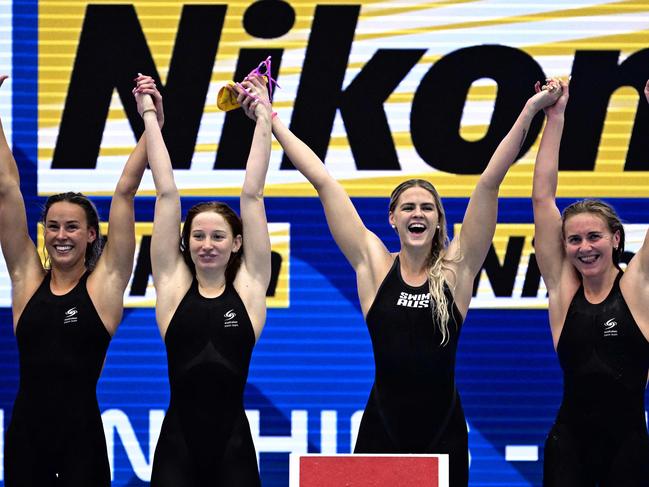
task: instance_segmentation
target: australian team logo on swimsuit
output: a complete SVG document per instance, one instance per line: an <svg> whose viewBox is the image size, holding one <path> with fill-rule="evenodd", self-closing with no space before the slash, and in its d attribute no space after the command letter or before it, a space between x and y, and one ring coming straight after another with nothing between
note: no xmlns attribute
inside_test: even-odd
<svg viewBox="0 0 649 487"><path fill-rule="evenodd" d="M399 298L397 302L397 306L401 306L413 308L425 308L429 307L430 301L430 293L412 294L405 292L401 292Z"/></svg>
<svg viewBox="0 0 649 487"><path fill-rule="evenodd" d="M238 327L238 321L234 318L236 318L236 314L233 309L231 309L224 314L225 321L224 322L224 327Z"/></svg>
<svg viewBox="0 0 649 487"><path fill-rule="evenodd" d="M603 336L606 337L613 336L617 336L618 334L616 318L611 318L603 324L604 331Z"/></svg>
<svg viewBox="0 0 649 487"><path fill-rule="evenodd" d="M78 311L76 307L72 307L65 312L64 324L68 324L75 323L78 321Z"/></svg>

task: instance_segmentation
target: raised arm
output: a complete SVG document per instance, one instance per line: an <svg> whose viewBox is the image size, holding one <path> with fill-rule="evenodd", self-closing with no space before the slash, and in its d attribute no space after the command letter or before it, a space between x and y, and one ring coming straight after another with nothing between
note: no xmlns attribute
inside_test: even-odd
<svg viewBox="0 0 649 487"><path fill-rule="evenodd" d="M628 264L623 278L620 284L625 299L639 327L647 340L649 341L649 311L646 304L649 300L649 231L648 231L640 248ZM647 103L649 103L649 80L645 84L644 93Z"/></svg>
<svg viewBox="0 0 649 487"><path fill-rule="evenodd" d="M147 155L156 190L156 198L153 229L150 251L153 277L157 297L156 314L162 336L164 336L171 317L179 301L186 291L192 279L191 273L184 262L180 250L180 228L181 214L179 193L174 180L171 161L162 136L158 120L158 113L152 97L154 93L150 88L138 81L138 86L133 90L137 102L138 110L144 121L145 127L145 138Z"/></svg>
<svg viewBox="0 0 649 487"><path fill-rule="evenodd" d="M547 288L552 294L559 285L565 259L564 247L562 241L562 226L561 215L556 205L556 198L558 175L558 162L560 145L564 123L564 114L569 95L569 84L561 81L562 94L559 100L553 105L545 109L547 121L542 137L536 160L534 171L532 199L533 203L535 228L534 247L537 262Z"/></svg>
<svg viewBox="0 0 649 487"><path fill-rule="evenodd" d="M638 271L643 279L645 283L649 284L649 231L648 231L641 247L637 253L632 261L638 261L633 264L638 266ZM649 104L649 79L646 83L644 90L645 99Z"/></svg>
<svg viewBox="0 0 649 487"><path fill-rule="evenodd" d="M16 163L8 144L0 120L0 242L4 259L6 263L12 283L12 304L14 320L14 328L28 300L39 285L45 273L35 247L28 233L26 213L23 199L20 189L19 176ZM3 75L0 78L0 86L7 77Z"/></svg>
<svg viewBox="0 0 649 487"><path fill-rule="evenodd" d="M271 118L272 110L266 85L263 79L255 75L249 75L244 82L234 88L238 96L238 101L247 116L255 122L255 127L246 167L245 176L240 197L240 209L243 228L243 255L242 264L234 281L235 288L243 300L251 320L257 338L259 337L266 320L266 292L271 278L271 248L263 197L266 178L271 150Z"/></svg>
<svg viewBox="0 0 649 487"><path fill-rule="evenodd" d="M374 255L381 257L389 256L388 251L376 235L367 229L362 221L345 190L329 173L320 159L309 147L296 136L276 116L273 120L273 132L286 154L293 164L306 178L313 186L317 192L324 209L330 231L338 246L357 273L364 267L368 266Z"/></svg>
<svg viewBox="0 0 649 487"><path fill-rule="evenodd" d="M555 103L560 94L557 84L553 88L539 92L529 99L510 130L498 146L484 171L480 177L472 194L464 217L460 233L453 240L449 248L448 257L452 259L458 259L458 267L455 297L458 306L462 311L469 307L474 277L480 269L492 241L496 225L499 188L508 170L514 162L526 137L533 117L543 108Z"/></svg>
<svg viewBox="0 0 649 487"><path fill-rule="evenodd" d="M108 240L100 258L88 284L92 294L94 303L101 307L101 300L106 307L112 308L119 308L121 316L123 294L132 272L134 254L135 250L134 207L134 199L147 165L146 136L143 135L130 155L119 179L111 202L109 218ZM158 124L161 130L164 123L164 115L161 95L156 89L154 79L140 74L137 79L141 90L146 90L153 99L157 115ZM99 293L92 293L93 286L100 286ZM120 320L118 319L112 324L116 327ZM109 332L114 333L115 329L109 329Z"/></svg>
<svg viewBox="0 0 649 487"><path fill-rule="evenodd" d="M263 300L270 280L271 266L270 261L271 249L263 197L266 178L271 150L271 120L272 110L265 82L257 76L252 76L242 83L251 97L241 90L239 94L239 102L247 116L255 122L254 133L246 166L245 176L240 198L240 207L243 226L243 240L244 252L242 266L237 276L246 281L243 287L247 287L251 284L262 294Z"/></svg>

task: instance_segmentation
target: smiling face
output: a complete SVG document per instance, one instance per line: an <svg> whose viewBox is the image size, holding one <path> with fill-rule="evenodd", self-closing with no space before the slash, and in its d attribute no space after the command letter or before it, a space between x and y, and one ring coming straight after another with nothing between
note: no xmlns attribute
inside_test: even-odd
<svg viewBox="0 0 649 487"><path fill-rule="evenodd" d="M87 219L84 209L79 205L65 201L60 201L51 205L45 217L44 230L45 247L53 267L69 268L85 264L86 250L97 238L97 233L95 229L88 226Z"/></svg>
<svg viewBox="0 0 649 487"><path fill-rule="evenodd" d="M439 217L437 205L434 197L428 190L418 186L412 186L400 194L389 217L390 224L394 226L399 235L402 246L406 246L431 248L432 241L438 229Z"/></svg>
<svg viewBox="0 0 649 487"><path fill-rule="evenodd" d="M225 270L233 252L237 252L241 246L241 235L234 235L230 226L221 214L210 211L206 211L197 214L192 221L189 236L189 248L191 259L197 270L220 269Z"/></svg>
<svg viewBox="0 0 649 487"><path fill-rule="evenodd" d="M564 243L567 257L583 277L597 277L610 270L614 267L613 252L620 246L620 231L613 233L604 219L596 214L590 213L579 213L566 219L564 223Z"/></svg>

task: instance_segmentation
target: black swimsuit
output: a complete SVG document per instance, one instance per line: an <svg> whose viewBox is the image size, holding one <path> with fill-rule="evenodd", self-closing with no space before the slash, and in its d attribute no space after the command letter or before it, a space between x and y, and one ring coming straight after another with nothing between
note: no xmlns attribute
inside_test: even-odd
<svg viewBox="0 0 649 487"><path fill-rule="evenodd" d="M110 336L98 315L86 289L87 273L83 276L73 290L62 296L55 296L50 289L49 272L22 312L17 326L16 333L20 362L20 384L6 438L5 455L5 483L6 487L21 486L47 487L52 486L100 487L110 485L110 474L104 432L96 396L96 387L110 340Z"/></svg>
<svg viewBox="0 0 649 487"><path fill-rule="evenodd" d="M151 487L252 487L260 485L256 455L243 403L243 395L255 337L251 322L241 298L229 283L220 297L206 298L199 294L198 283L195 279L176 310L167 330L165 338L171 395L170 402L155 452L151 483Z"/></svg>
<svg viewBox="0 0 649 487"><path fill-rule="evenodd" d="M366 318L373 345L375 365L375 380L362 419L354 453L450 453L450 479L452 487L468 485L468 443L466 423L458 394L455 387L455 358L462 318L449 290L445 285L449 316L449 342L444 346L440 346L441 336L432 313L428 284L415 288L406 284L401 276L398 256L381 286Z"/></svg>
<svg viewBox="0 0 649 487"><path fill-rule="evenodd" d="M621 292L619 282L623 274L620 272L609 295L600 304L591 304L585 298L583 286L579 288L570 305L557 348L558 355L564 375L564 396L556 421L546 441L544 468L544 487L649 487L649 438L645 421L644 397L649 367L649 343L644 337L632 316Z"/></svg>

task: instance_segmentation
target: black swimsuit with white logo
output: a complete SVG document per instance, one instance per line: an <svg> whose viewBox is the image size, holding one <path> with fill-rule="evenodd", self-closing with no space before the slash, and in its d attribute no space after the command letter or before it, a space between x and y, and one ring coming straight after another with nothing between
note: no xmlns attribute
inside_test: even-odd
<svg viewBox="0 0 649 487"><path fill-rule="evenodd" d="M171 396L155 453L151 483L151 487L254 487L260 485L256 455L243 403L243 396L255 337L250 319L242 301L234 288L229 283L220 297L206 299L198 292L198 283L195 279L176 310L165 335Z"/></svg>
<svg viewBox="0 0 649 487"><path fill-rule="evenodd" d="M6 438L5 455L5 483L6 487L21 486L47 487L52 486L98 487L110 485L110 474L104 432L96 395L96 387L110 340L110 336L98 315L86 289L88 274L83 276L73 290L62 296L54 295L50 289L50 274L48 273L22 313L17 325L16 332L20 363L20 384Z"/></svg>
<svg viewBox="0 0 649 487"><path fill-rule="evenodd" d="M598 305L587 302L582 285L570 304L557 348L557 352L564 375L564 396L556 421L546 441L544 468L544 486L549 487L584 487L588 486L617 487L649 487L649 438L645 421L644 397L649 367L649 344L638 327L622 295L619 284L623 273L619 272L609 296Z"/></svg>
<svg viewBox="0 0 649 487"><path fill-rule="evenodd" d="M354 453L450 453L450 480L453 487L468 485L468 452L466 423L458 394L455 387L455 357L462 320L449 289L445 286L449 316L449 342L444 346L440 345L441 337L432 311L427 283L419 287L411 287L402 280L398 256L381 286L366 318L373 345L375 365L375 380L362 418Z"/></svg>

